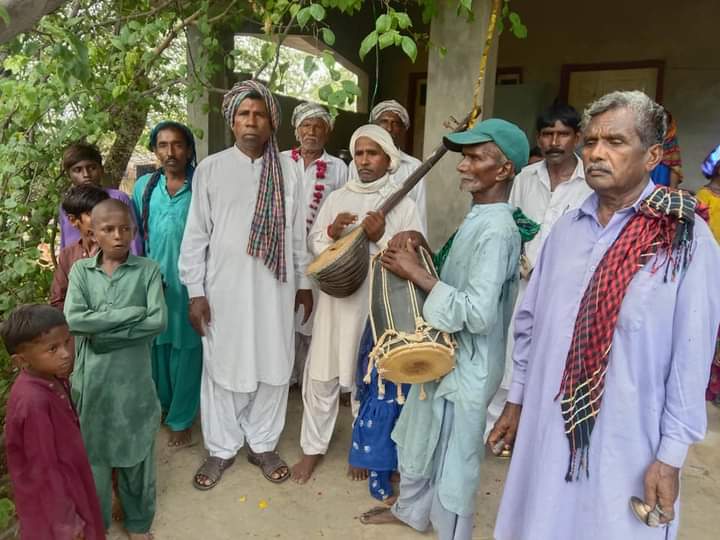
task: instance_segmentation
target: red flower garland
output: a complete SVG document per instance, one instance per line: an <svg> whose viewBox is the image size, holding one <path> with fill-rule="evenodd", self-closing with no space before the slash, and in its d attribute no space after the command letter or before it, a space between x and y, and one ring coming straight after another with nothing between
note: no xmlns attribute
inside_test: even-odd
<svg viewBox="0 0 720 540"><path fill-rule="evenodd" d="M316 168L316 179L321 180L326 178L328 163L321 159L315 160ZM291 157L295 162L299 162L301 156L301 152L299 147L291 148Z"/></svg>

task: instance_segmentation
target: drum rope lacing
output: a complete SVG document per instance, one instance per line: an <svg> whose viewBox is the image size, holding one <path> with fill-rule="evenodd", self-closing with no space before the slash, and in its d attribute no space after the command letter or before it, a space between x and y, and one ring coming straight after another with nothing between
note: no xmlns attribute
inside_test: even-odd
<svg viewBox="0 0 720 540"><path fill-rule="evenodd" d="M382 374L388 371L380 367L380 360L392 351L394 346L399 344L406 345L414 344L421 348L429 347L434 348L449 348L454 352L456 345L455 341L451 335L445 332L438 332L434 337L432 333L433 329L424 319L418 306L415 285L408 279L407 284L411 305L412 312L415 322L415 333L410 333L397 330L392 312L387 278L388 272L385 268L381 268L381 274L382 294L386 317L389 327L378 337L375 322L371 312L370 319L375 345L369 354L368 366L363 381L366 385L371 383L371 374L373 367L377 367L378 377L378 394L382 399L385 395L385 385ZM397 384L397 402L402 405L406 401L402 392L402 384ZM421 259L426 269L430 272L426 253L421 249ZM424 387L424 383L420 383L420 400L425 400L427 396ZM372 265L379 264L376 260L381 256L381 252L373 256ZM370 292L372 296L373 285L371 276ZM438 343L438 339L442 339L444 344Z"/></svg>

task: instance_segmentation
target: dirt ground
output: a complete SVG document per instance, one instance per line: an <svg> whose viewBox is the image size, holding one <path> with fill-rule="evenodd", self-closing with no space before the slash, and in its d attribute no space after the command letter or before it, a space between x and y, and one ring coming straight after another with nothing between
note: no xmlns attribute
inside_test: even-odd
<svg viewBox="0 0 720 540"><path fill-rule="evenodd" d="M356 518L361 513L377 503L368 495L366 482L351 482L345 475L351 428L350 408L342 408L332 446L313 479L306 486L299 486L290 481L276 486L264 480L258 469L248 464L243 450L233 467L226 472L220 484L209 492L200 492L192 487L190 479L206 453L201 444L179 451L169 451L166 446L167 432L161 431L158 442L158 484L157 511L153 530L157 540L232 540L243 538L303 540L307 539L376 540L380 538L406 540L435 537L431 533L421 534L400 525L364 526ZM709 405L709 430L704 442L692 448L683 472L681 540L709 540L718 538L717 513L720 506L720 410ZM475 539L490 539L508 462L491 457L485 461L481 488L478 494ZM280 446L281 455L292 465L300 456L299 442L301 400L298 392L291 392L286 427ZM111 531L110 540L126 538L116 524ZM200 441L200 426L196 426L195 440Z"/></svg>

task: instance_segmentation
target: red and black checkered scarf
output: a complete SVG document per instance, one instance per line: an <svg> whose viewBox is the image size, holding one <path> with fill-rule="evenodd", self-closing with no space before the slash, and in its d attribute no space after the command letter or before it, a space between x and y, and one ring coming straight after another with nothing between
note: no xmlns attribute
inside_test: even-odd
<svg viewBox="0 0 720 540"><path fill-rule="evenodd" d="M570 451L569 463L565 479L571 481L578 478L583 468L589 476L588 455L590 437L601 405L614 331L625 293L635 273L657 254L652 271L665 267L665 280L672 279L687 266L690 260L696 199L687 192L658 186L649 197L642 201L637 212L629 221L604 256L589 283L581 301L559 391L555 399L562 398L560 404Z"/></svg>

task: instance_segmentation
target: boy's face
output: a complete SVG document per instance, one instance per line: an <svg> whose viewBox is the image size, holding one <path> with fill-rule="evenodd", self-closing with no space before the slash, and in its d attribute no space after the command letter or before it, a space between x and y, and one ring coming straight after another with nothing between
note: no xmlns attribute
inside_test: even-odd
<svg viewBox="0 0 720 540"><path fill-rule="evenodd" d="M81 235L84 239L92 239L93 235L92 233L91 212L86 212L78 216L68 215L68 219L73 226L78 229Z"/></svg>
<svg viewBox="0 0 720 540"><path fill-rule="evenodd" d="M82 160L72 165L68 170L68 174L74 186L78 186L88 184L100 185L103 173L103 168L101 164L95 161L89 160Z"/></svg>
<svg viewBox="0 0 720 540"><path fill-rule="evenodd" d="M135 226L131 219L128 211L116 209L105 209L94 213L92 225L92 233L95 240L105 256L113 260L124 260L129 252L129 248L135 233Z"/></svg>
<svg viewBox="0 0 720 540"><path fill-rule="evenodd" d="M68 377L72 371L74 355L73 340L67 325L61 325L51 329L34 340L22 345L12 357L14 362L20 367L27 370L31 373L45 378L58 377Z"/></svg>

